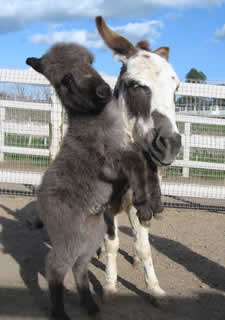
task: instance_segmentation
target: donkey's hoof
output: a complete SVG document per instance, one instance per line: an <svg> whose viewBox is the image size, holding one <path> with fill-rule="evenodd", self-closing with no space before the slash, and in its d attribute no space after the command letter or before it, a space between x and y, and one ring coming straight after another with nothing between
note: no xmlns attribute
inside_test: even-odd
<svg viewBox="0 0 225 320"><path fill-rule="evenodd" d="M100 312L97 313L93 315L91 315L91 319L94 320L102 320L102 316Z"/></svg>
<svg viewBox="0 0 225 320"><path fill-rule="evenodd" d="M80 305L87 311L88 315L93 316L99 313L100 312L100 308L99 307L95 302L93 299L85 300L87 299L82 301L81 299Z"/></svg>
<svg viewBox="0 0 225 320"><path fill-rule="evenodd" d="M69 316L64 312L58 312L52 311L51 314L51 319L58 320L70 320Z"/></svg>
<svg viewBox="0 0 225 320"><path fill-rule="evenodd" d="M87 307L88 311L88 313L90 316L94 316L93 317L98 315L99 313L100 315L100 310L97 304L93 303Z"/></svg>
<svg viewBox="0 0 225 320"><path fill-rule="evenodd" d="M117 289L115 288L104 288L104 291L103 300L105 303L109 302L114 299L117 295Z"/></svg>

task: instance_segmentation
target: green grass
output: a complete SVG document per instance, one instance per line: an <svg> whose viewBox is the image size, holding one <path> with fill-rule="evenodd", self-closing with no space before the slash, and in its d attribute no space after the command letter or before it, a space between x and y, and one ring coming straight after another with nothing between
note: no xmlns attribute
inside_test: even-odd
<svg viewBox="0 0 225 320"><path fill-rule="evenodd" d="M36 166L41 167L48 167L49 165L49 157L44 156L28 155L19 154L11 153L5 153L4 156L4 160L17 163L21 163L21 166L26 165Z"/></svg>
<svg viewBox="0 0 225 320"><path fill-rule="evenodd" d="M6 134L5 137L5 145L18 147L25 148L30 148L49 149L49 138L47 138L47 143L45 146L43 137L36 137L32 136L31 140L29 145L29 136L10 134ZM191 147L190 158L191 161L197 161L217 163L225 163L225 150L192 148ZM42 167L47 167L49 164L49 157L44 156L26 155L20 154L4 153L4 160L12 162L16 164L26 165ZM225 172L221 170L190 168L189 173L189 177L200 177L206 179L225 179ZM165 169L165 173L166 177L173 176L177 177L182 176L183 168L171 166ZM183 147L177 157L177 159L182 160L183 158ZM210 130L213 128L210 126ZM182 129L182 126L179 128Z"/></svg>
<svg viewBox="0 0 225 320"><path fill-rule="evenodd" d="M22 147L29 148L48 149L49 147L49 138L46 138L47 140L46 146L44 143L44 138L31 136L31 142L29 145L29 136L19 135L10 134L6 134L5 137L5 145L10 146Z"/></svg>
<svg viewBox="0 0 225 320"><path fill-rule="evenodd" d="M191 148L190 156L190 160L193 161L209 162L216 163L225 163L225 150L211 149L205 149L195 148Z"/></svg>
<svg viewBox="0 0 225 320"><path fill-rule="evenodd" d="M173 177L175 176L179 177L177 176L182 176L182 169L184 168L180 167L170 166L171 167L167 167L165 171L165 175L166 177L173 176Z"/></svg>
<svg viewBox="0 0 225 320"><path fill-rule="evenodd" d="M209 180L224 180L225 178L225 171L219 170L208 169L190 168L190 169L189 173L190 177L198 177Z"/></svg>
<svg viewBox="0 0 225 320"><path fill-rule="evenodd" d="M30 142L29 140L29 136L11 134L7 134L6 136L5 134L5 145L10 146L25 148L49 149L49 138L47 138L47 142L45 146L44 142L44 138L40 137L36 137L32 136ZM12 162L16 164L21 164L21 168L24 165L36 166L41 167L47 167L49 164L49 157L43 156L31 155L27 155L16 153L18 154L12 153L4 153L4 160Z"/></svg>
<svg viewBox="0 0 225 320"><path fill-rule="evenodd" d="M208 169L190 168L189 171L189 177L202 178L200 179L211 180L225 180L225 171L219 170ZM173 166L166 168L165 175L167 177L182 177L183 173L183 168L181 167L171 167Z"/></svg>
<svg viewBox="0 0 225 320"><path fill-rule="evenodd" d="M196 124L195 123L191 125L191 133L194 134L203 134L221 136L225 136L225 125L214 125Z"/></svg>

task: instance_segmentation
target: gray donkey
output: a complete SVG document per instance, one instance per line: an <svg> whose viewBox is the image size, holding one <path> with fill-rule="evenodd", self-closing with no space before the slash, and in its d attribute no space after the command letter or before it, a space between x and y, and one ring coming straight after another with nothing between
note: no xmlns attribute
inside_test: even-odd
<svg viewBox="0 0 225 320"><path fill-rule="evenodd" d="M122 108L117 98L112 96L110 88L92 66L93 57L89 51L79 45L61 43L54 46L44 55L40 58L28 58L26 62L36 70L44 75L54 87L68 114L68 129L59 152L55 159L45 173L37 194L40 213L40 217L46 228L52 244L52 248L47 257L46 266L51 304L51 315L56 319L70 319L64 310L63 293L63 281L68 269L72 269L82 304L92 316L100 311L90 292L88 277L88 264L102 243L106 230L110 235L110 216L115 214L120 208L122 197L130 187L133 191L133 203L137 211L140 222L150 221L153 213L161 212L163 208L156 166L153 165L140 144L132 143L124 129L124 120L122 114Z"/></svg>

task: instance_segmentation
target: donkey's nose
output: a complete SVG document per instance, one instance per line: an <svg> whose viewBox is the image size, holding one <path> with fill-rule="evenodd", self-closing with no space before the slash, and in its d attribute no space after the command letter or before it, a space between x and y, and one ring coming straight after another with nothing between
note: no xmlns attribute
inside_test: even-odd
<svg viewBox="0 0 225 320"><path fill-rule="evenodd" d="M112 92L109 86L110 85L104 84L99 84L101 85L97 86L96 90L96 94L99 98L103 100L108 99L110 99L112 94Z"/></svg>

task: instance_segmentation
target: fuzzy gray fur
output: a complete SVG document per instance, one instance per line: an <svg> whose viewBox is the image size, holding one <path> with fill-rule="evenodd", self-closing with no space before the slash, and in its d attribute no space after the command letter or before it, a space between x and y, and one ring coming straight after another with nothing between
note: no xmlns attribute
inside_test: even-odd
<svg viewBox="0 0 225 320"><path fill-rule="evenodd" d="M151 218L151 209L146 186L146 164L141 153L135 150L124 130L120 107L117 102L116 98L111 98L111 92L109 87L91 65L93 58L85 48L74 44L59 44L55 46L40 59L34 58L28 58L27 63L46 76L57 92L68 113L69 121L68 130L64 138L60 151L46 172L38 191L38 200L40 212L40 217L46 227L53 247L47 258L47 270L52 308L52 315L57 319L69 319L64 310L62 282L68 269L72 267L79 292L81 297L81 301L92 315L99 310L90 293L87 274L88 270L88 263L102 242L107 228L104 218L104 212L111 212L116 213L120 205L120 199L130 185L134 191L134 202L141 218L147 220Z"/></svg>

